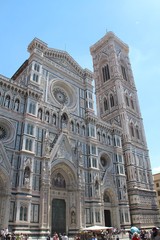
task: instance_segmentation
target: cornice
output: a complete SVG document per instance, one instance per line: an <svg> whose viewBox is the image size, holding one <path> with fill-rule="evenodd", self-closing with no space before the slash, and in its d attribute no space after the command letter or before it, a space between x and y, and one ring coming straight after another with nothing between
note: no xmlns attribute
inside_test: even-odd
<svg viewBox="0 0 160 240"><path fill-rule="evenodd" d="M93 75L91 71L87 69L83 69L69 54L68 52L61 50L60 50L53 48L49 48L48 45L39 39L38 38L34 38L30 44L29 43L28 50L31 55L33 51L34 53L34 49L36 49L40 52L41 52L43 57L50 58L48 59L53 58L66 59L67 62L71 64L71 65L79 74L82 78L88 77L93 78Z"/></svg>
<svg viewBox="0 0 160 240"><path fill-rule="evenodd" d="M20 94L24 95L24 97L31 96L35 98L36 98L36 99L41 97L43 92L41 89L37 89L37 88L30 85L27 87L22 86L21 84L12 79L4 77L5 76L0 75L0 86L3 86L9 90L14 91Z"/></svg>
<svg viewBox="0 0 160 240"><path fill-rule="evenodd" d="M125 43L114 34L114 33L110 31L108 32L98 41L90 47L90 51L91 55L94 55L95 51L100 48L106 45L107 42L109 42L109 40L112 40L118 43L123 48L128 52L129 50L129 48L127 44Z"/></svg>

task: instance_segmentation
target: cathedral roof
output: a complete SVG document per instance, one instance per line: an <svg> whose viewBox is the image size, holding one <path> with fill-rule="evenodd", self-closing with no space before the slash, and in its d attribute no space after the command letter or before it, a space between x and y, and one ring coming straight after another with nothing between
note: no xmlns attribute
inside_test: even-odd
<svg viewBox="0 0 160 240"><path fill-rule="evenodd" d="M129 48L127 44L125 43L114 34L114 33L110 31L108 32L98 41L90 47L90 49L91 55L97 48L101 48L104 44L105 47L106 43L107 42L111 39L112 39L128 52Z"/></svg>
<svg viewBox="0 0 160 240"><path fill-rule="evenodd" d="M92 74L93 74L90 70L86 69L84 69L72 58L68 52L61 50L60 50L53 48L49 48L48 45L39 39L38 38L34 38L29 45L28 48L29 53L31 54L36 51L35 50L36 48L40 55L53 60L54 59L64 60L69 64L75 69L79 76L84 77L88 77L92 78Z"/></svg>

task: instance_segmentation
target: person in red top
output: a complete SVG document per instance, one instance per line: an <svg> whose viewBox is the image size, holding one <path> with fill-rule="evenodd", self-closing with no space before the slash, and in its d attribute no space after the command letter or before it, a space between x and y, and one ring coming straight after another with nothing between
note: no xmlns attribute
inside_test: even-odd
<svg viewBox="0 0 160 240"><path fill-rule="evenodd" d="M140 240L140 237L138 233L136 232L135 232L132 237L132 240Z"/></svg>

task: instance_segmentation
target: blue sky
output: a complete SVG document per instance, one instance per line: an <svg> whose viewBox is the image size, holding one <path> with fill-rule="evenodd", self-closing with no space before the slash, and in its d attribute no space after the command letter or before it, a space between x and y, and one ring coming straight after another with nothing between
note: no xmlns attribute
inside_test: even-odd
<svg viewBox="0 0 160 240"><path fill-rule="evenodd" d="M140 104L150 156L153 173L160 172L160 129L159 125L160 121L160 111L159 107L160 99L160 49L159 45L160 39L160 0L154 0L76 0L29 0L25 1L19 0L0 0L0 7L1 11L0 18L0 50L1 54L0 69L0 74L10 78L13 74L28 57L27 47L33 38L37 37L47 43L49 47L65 50L84 68L93 70L91 57L89 47L105 35L106 31L112 31L123 41L129 45L130 51L130 59L132 67Z"/></svg>

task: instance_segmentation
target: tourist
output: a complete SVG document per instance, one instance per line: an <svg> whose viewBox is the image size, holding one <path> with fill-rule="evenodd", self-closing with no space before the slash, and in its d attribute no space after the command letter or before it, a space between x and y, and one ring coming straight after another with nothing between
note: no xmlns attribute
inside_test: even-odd
<svg viewBox="0 0 160 240"><path fill-rule="evenodd" d="M132 240L140 240L139 234L136 232L135 232L132 237Z"/></svg>
<svg viewBox="0 0 160 240"><path fill-rule="evenodd" d="M68 240L68 235L67 237L66 233L63 233L62 240Z"/></svg>

